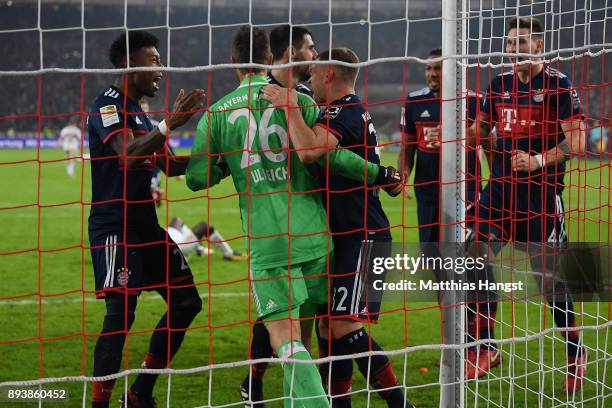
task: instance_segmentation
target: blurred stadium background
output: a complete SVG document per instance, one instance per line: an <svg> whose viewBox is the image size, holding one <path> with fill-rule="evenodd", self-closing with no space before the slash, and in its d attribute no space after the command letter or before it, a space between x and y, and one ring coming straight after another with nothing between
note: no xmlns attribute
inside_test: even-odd
<svg viewBox="0 0 612 408"><path fill-rule="evenodd" d="M84 161L74 182L65 176L62 151L35 149L38 141L51 147L70 115L87 113L93 97L112 81L113 74L53 72L23 75L6 71L35 71L42 68L108 70L107 47L124 28L147 28L160 38L163 63L172 67L208 67L229 62L229 47L235 27L249 22L271 28L289 22L310 28L319 51L334 46L348 46L357 52L361 61L390 57L425 57L429 49L441 47L441 0L311 0L307 1L287 0L99 0L0 0L0 86L3 96L0 101L0 224L5 237L0 244L0 293L0 382L6 381L91 374L92 352L104 306L93 300L93 286L86 227L90 197L89 164ZM612 144L606 143L610 128L612 97L610 91L612 58L610 53L595 57L582 56L559 63L560 70L569 73L580 92L588 120L593 160L571 163L570 169L579 169L566 193L571 239L610 241L610 163L607 154L598 154L598 148L612 153ZM246 359L250 312L246 264L229 264L214 256L189 260L207 302L173 363L173 368L191 368ZM505 16L535 14L548 21L548 50L588 45L591 36L612 44L612 24L600 23L610 17L608 0L542 1L467 0L475 8L487 9L491 20L470 26L468 52L502 51ZM472 385L474 406L572 406L558 389L559 369L565 351L559 336L513 346L518 360L506 363L479 385ZM401 107L407 92L423 87L423 64L411 61L376 63L361 70L357 92L366 98L382 142L399 140L398 126ZM204 218L219 228L237 249L244 250L236 197L229 181L195 201L182 182L163 180L167 200L158 211L161 225L178 214L190 225ZM246 371L245 367L161 377L156 394L161 406L206 406L238 403L238 383ZM440 341L438 304L408 303L388 306L382 325L370 328L387 350ZM439 350L428 350L392 358L412 401L419 407L438 406ZM166 75L162 90L151 102L151 110L162 113L180 88L205 87L211 103L236 86L232 69L204 69L197 72L174 72ZM606 406L592 397L610 393L610 373L605 364L612 350L607 330L586 333L586 342L604 353L604 362L591 371L593 382L584 387L582 408ZM151 326L164 304L154 295L143 296L124 364L137 367L146 348ZM522 313L500 313L499 337L530 335L552 325L546 310L532 304ZM416 208L413 200L383 198L396 241L417 242ZM601 324L610 319L610 304L584 304L582 324ZM356 375L354 407L383 405ZM68 383L72 398L66 406L82 406L90 394L85 383ZM267 377L267 397L281 396L280 369L273 367ZM471 67L468 71L468 89L485 90L492 72L479 77ZM197 117L175 137L183 148L188 147ZM386 147L383 162L395 165L399 143ZM11 150L27 137L34 141L33 149ZM585 15L598 16L591 25Z"/></svg>

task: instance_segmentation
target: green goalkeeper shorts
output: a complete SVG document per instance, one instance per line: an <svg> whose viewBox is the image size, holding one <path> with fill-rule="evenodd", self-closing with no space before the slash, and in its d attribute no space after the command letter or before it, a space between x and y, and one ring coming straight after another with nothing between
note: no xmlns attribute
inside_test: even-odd
<svg viewBox="0 0 612 408"><path fill-rule="evenodd" d="M327 273L328 257L322 257L307 262L291 265L291 268L285 267L257 270L251 270L251 287L257 310L260 318L272 315L276 318L289 317L299 318L299 307L307 301L317 304L327 304Z"/></svg>

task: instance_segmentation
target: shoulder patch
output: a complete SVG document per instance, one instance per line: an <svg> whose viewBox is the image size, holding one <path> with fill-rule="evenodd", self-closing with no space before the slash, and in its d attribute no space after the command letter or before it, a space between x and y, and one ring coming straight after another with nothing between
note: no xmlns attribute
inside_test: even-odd
<svg viewBox="0 0 612 408"><path fill-rule="evenodd" d="M578 93L576 89L574 89L571 91L572 101L572 106L574 110L576 110L580 109L581 105L581 101Z"/></svg>
<svg viewBox="0 0 612 408"><path fill-rule="evenodd" d="M421 89L416 91L410 92L408 96L410 97L414 97L421 96L428 94L430 91L431 90L427 87Z"/></svg>
<svg viewBox="0 0 612 408"><path fill-rule="evenodd" d="M511 77L514 76L514 72L506 71L507 72L502 72L496 75L492 80L490 85L496 84L500 86L505 83L508 83L508 81L513 81L513 79L507 77Z"/></svg>
<svg viewBox="0 0 612 408"><path fill-rule="evenodd" d="M118 98L119 94L120 93L115 90L116 89L110 88L104 93L104 96L115 98L115 99Z"/></svg>
<svg viewBox="0 0 612 408"><path fill-rule="evenodd" d="M107 127L120 122L120 119L117 111L117 107L114 105L106 105L99 109L101 115L103 126Z"/></svg>
<svg viewBox="0 0 612 408"><path fill-rule="evenodd" d="M308 94L306 95L311 96L312 94L312 90L307 86L301 83L298 83L296 90L301 93Z"/></svg>
<svg viewBox="0 0 612 408"><path fill-rule="evenodd" d="M553 76L555 76L561 78L566 78L566 75L565 75L557 70L548 66L546 66L545 71L548 75Z"/></svg>
<svg viewBox="0 0 612 408"><path fill-rule="evenodd" d="M325 118L331 119L335 119L340 113L343 107L341 106L332 106L334 107L327 108L322 112L322 116Z"/></svg>

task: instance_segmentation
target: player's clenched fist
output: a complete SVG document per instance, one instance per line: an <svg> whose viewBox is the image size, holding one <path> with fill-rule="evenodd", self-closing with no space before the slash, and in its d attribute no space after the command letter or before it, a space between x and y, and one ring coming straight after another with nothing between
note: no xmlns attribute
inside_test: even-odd
<svg viewBox="0 0 612 408"><path fill-rule="evenodd" d="M378 175L375 181L375 184L382 187L390 196L394 197L400 194L403 189L401 173L391 166L386 167L384 166L380 166Z"/></svg>
<svg viewBox="0 0 612 408"><path fill-rule="evenodd" d="M536 154L533 156L523 151L519 150L515 150L511 152L511 165L513 170L521 172L529 172L537 170L541 168L541 156L539 161Z"/></svg>
<svg viewBox="0 0 612 408"><path fill-rule="evenodd" d="M202 89L193 89L186 95L184 89L181 89L178 94L171 112L168 119L168 127L172 130L185 124L193 115L198 109L202 108L203 100L206 92Z"/></svg>

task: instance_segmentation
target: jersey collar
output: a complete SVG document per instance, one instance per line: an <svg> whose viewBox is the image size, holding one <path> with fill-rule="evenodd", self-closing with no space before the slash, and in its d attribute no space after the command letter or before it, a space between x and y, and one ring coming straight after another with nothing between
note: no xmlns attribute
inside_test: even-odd
<svg viewBox="0 0 612 408"><path fill-rule="evenodd" d="M135 101L131 98L130 97L125 95L120 88L116 87L115 85L111 85L110 88L114 89L115 91L119 93L120 100L122 101L125 99L138 106L140 106L139 102Z"/></svg>
<svg viewBox="0 0 612 408"><path fill-rule="evenodd" d="M359 97L355 94L347 94L341 97L342 98L337 99L330 104L332 104L336 105L336 104L340 105L352 102L360 102Z"/></svg>
<svg viewBox="0 0 612 408"><path fill-rule="evenodd" d="M527 83L523 82L518 78L518 74L515 69L514 75L516 76L517 81L523 85L527 85L531 86L532 83L536 80L543 78L544 74L546 70L547 66L546 64L542 64L542 68L539 73L538 73L530 78L530 79Z"/></svg>
<svg viewBox="0 0 612 408"><path fill-rule="evenodd" d="M274 84L283 87L283 85L273 76L271 72L268 72L267 76L266 78L269 83L270 84Z"/></svg>
<svg viewBox="0 0 612 408"><path fill-rule="evenodd" d="M266 79L265 75L261 74L247 74L243 79L240 84L239 88L250 86L268 85L269 84L267 80Z"/></svg>

